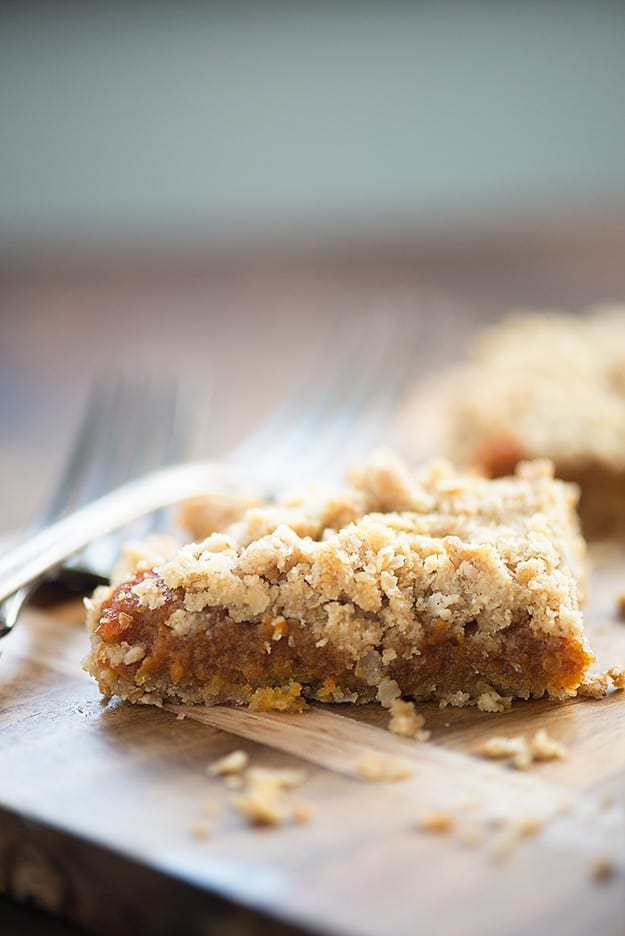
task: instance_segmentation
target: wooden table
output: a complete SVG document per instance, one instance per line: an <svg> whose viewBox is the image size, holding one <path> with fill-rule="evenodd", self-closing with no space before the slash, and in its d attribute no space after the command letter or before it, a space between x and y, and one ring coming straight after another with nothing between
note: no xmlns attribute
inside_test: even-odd
<svg viewBox="0 0 625 936"><path fill-rule="evenodd" d="M144 371L165 368L184 375L199 417L192 450L198 454L218 454L244 434L278 400L285 396L335 316L351 316L356 328L361 308L382 303L409 305L423 324L416 371L432 371L456 355L469 334L510 305L580 306L625 297L625 217L546 222L473 238L464 235L451 244L410 239L331 250L201 253L41 263L12 264L0 280L1 314L0 372L3 390L1 528L8 530L26 521L55 475L91 375L104 367ZM333 870L334 892L322 875L312 878L312 887L324 887L340 921L344 876L358 853L381 882L393 849L407 850L405 867L444 869L443 842L427 843L405 830L411 800L340 775L323 745L311 759L306 740L290 725L281 754L271 754L267 725L253 725L242 743L220 729L246 734L223 714L210 728L194 719L176 723L167 713L119 708L108 714L107 743L113 758L130 758L134 771L157 770L171 757L184 767L189 798L204 785L203 766L215 753L243 744L256 758L308 761L317 820L309 828L318 852L353 800L366 812L385 814L394 831L374 853L356 841ZM548 723L573 749L572 761L540 768L540 783L582 795L608 792L624 804L623 708L616 697L602 703L517 707L499 719L473 712L427 713L434 732L434 767L454 765L496 785L497 770L467 755L484 728L513 732ZM0 675L2 709L40 715L47 704L57 722L82 704L84 722L100 716L95 688L79 675L80 611L72 604L35 609L14 640ZM500 907L502 932L521 933L540 923L554 932L582 932L587 919L601 920L606 934L622 932L618 892L598 891L558 852L576 887L563 888L557 916L535 897L536 914L524 914L539 867L553 888L559 886L548 855L532 842L513 860L521 908ZM134 882L153 900L154 913L146 915L144 932L162 932L167 913L186 913L196 932L212 932L209 919L224 921L243 932L266 931L267 905L240 910L222 896L205 904L190 883L169 892L161 875L112 861L122 891ZM591 613L597 628L613 621L599 639L607 654L621 648L621 634L613 613L618 574L608 567ZM461 883L466 916L450 915L449 933L468 920L485 924L470 884L477 858L453 857L453 893ZM10 832L45 854L64 846L76 864L88 861L88 853L29 823ZM358 745L406 744L380 731L380 712L350 713ZM0 902L8 931L63 933L63 923L45 924L14 905ZM298 899L309 915L288 913L284 932L303 926L328 932L330 917L315 917L311 893L301 892ZM54 882L36 880L11 891L54 908ZM87 874L85 904L72 917L97 929ZM512 871L507 869L483 878L506 895ZM238 832L216 846L223 862L234 856ZM263 838L261 846L279 863L280 839ZM124 748L139 723L143 732L143 747ZM399 879L386 891L401 901L407 881ZM373 911L361 931L376 931ZM327 819L322 816L327 796L335 803ZM38 784L37 763L32 763L32 783ZM435 875L426 888L438 894ZM188 799L184 822L193 817ZM355 920L346 915L338 930ZM110 926L116 920L112 895ZM321 722L322 734L335 722ZM397 932L406 925L399 914Z"/></svg>

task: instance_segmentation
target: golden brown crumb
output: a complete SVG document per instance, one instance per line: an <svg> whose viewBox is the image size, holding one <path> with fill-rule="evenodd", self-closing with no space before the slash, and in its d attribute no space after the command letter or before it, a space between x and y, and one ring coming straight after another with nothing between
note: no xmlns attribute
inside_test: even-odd
<svg viewBox="0 0 625 936"><path fill-rule="evenodd" d="M290 790L302 785L306 779L306 774L303 770L284 768L284 769L260 767L250 767L245 774L245 780L250 785L272 785L281 790Z"/></svg>
<svg viewBox="0 0 625 936"><path fill-rule="evenodd" d="M593 864L591 872L593 880L599 883L607 883L615 877L618 869L615 861L612 857L607 855L597 858Z"/></svg>
<svg viewBox="0 0 625 936"><path fill-rule="evenodd" d="M303 804L291 805L284 795L286 790L290 790L304 782L306 773L296 770L255 767L248 769L245 774L246 790L232 801L235 808L246 819L256 825L279 825L290 820L299 823L307 821L310 816Z"/></svg>
<svg viewBox="0 0 625 936"><path fill-rule="evenodd" d="M477 706L481 711L495 713L504 711L510 708L512 703L512 697L504 696L493 690L491 690L480 694L477 700Z"/></svg>
<svg viewBox="0 0 625 936"><path fill-rule="evenodd" d="M534 761L545 761L564 758L566 754L566 747L550 737L545 729L539 729L529 741L522 736L507 738L499 736L495 736L482 743L477 749L477 753L486 758L508 760L513 767L520 770L528 769Z"/></svg>
<svg viewBox="0 0 625 936"><path fill-rule="evenodd" d="M458 827L456 835L457 839L463 844L469 847L476 847L484 842L485 838L485 832L484 828L474 822L469 823L463 823Z"/></svg>
<svg viewBox="0 0 625 936"><path fill-rule="evenodd" d="M625 591L619 594L617 601L618 603L618 608L620 613L622 617L625 617Z"/></svg>
<svg viewBox="0 0 625 936"><path fill-rule="evenodd" d="M152 568L172 558L180 547L180 542L173 536L166 534L157 534L140 541L128 541L122 548L121 556L115 564L110 580L113 585L126 581L137 571Z"/></svg>
<svg viewBox="0 0 625 936"><path fill-rule="evenodd" d="M531 741L531 748L533 760L540 761L548 761L556 759L564 759L567 755L567 750L564 745L549 736L545 729L540 729L534 735Z"/></svg>
<svg viewBox="0 0 625 936"><path fill-rule="evenodd" d="M249 706L251 710L266 712L270 711L295 712L303 712L307 707L306 703L301 694L302 690L301 684L292 680L287 687L269 687L257 689L252 695L249 702Z"/></svg>
<svg viewBox="0 0 625 936"><path fill-rule="evenodd" d="M443 811L435 811L425 815L419 819L418 824L419 829L425 832L429 832L439 834L448 834L454 829L456 822L456 818L452 813Z"/></svg>
<svg viewBox="0 0 625 936"><path fill-rule="evenodd" d="M619 666L613 666L600 673L592 673L588 675L577 691L578 696L596 700L604 698L612 689L621 689L625 688L625 667Z"/></svg>
<svg viewBox="0 0 625 936"><path fill-rule="evenodd" d="M390 713L389 730L394 733L403 736L415 738L416 740L423 741L428 740L430 736L430 732L424 729L425 719L422 715L416 712L414 703L397 699L391 704Z"/></svg>
<svg viewBox="0 0 625 936"><path fill-rule="evenodd" d="M596 700L604 698L607 694L610 688L610 680L607 673L591 674L578 686L577 695L581 697Z"/></svg>
<svg viewBox="0 0 625 936"><path fill-rule="evenodd" d="M178 509L178 521L191 535L196 540L204 539L212 533L222 531L241 519L250 508L259 506L263 501L252 491L233 492L215 491L183 502Z"/></svg>
<svg viewBox="0 0 625 936"><path fill-rule="evenodd" d="M259 787L247 791L232 799L233 807L247 820L256 825L278 825L283 823L286 818L285 811L275 788L267 788Z"/></svg>
<svg viewBox="0 0 625 936"><path fill-rule="evenodd" d="M299 824L306 824L312 819L312 810L307 805L299 803L293 806L292 811L292 816L294 821Z"/></svg>
<svg viewBox="0 0 625 936"><path fill-rule="evenodd" d="M545 824L545 820L537 817L526 817L520 820L519 820L516 827L521 837L532 837L540 833L544 828Z"/></svg>
<svg viewBox="0 0 625 936"><path fill-rule="evenodd" d="M226 775L239 774L247 768L249 761L249 756L242 750L235 750L215 762L208 767L208 772L215 775Z"/></svg>
<svg viewBox="0 0 625 936"><path fill-rule="evenodd" d="M612 682L615 689L625 689L625 666L613 666L608 669L608 674Z"/></svg>
<svg viewBox="0 0 625 936"><path fill-rule="evenodd" d="M492 759L507 759L517 769L526 769L530 766L532 761L531 750L526 739L521 736L509 738L494 736L481 744L477 749L477 753L484 757Z"/></svg>
<svg viewBox="0 0 625 936"><path fill-rule="evenodd" d="M211 823L205 820L197 823L192 827L191 831L194 838L199 841L205 840L211 836L213 830Z"/></svg>
<svg viewBox="0 0 625 936"><path fill-rule="evenodd" d="M408 761L386 754L370 750L363 754L357 764L357 771L361 777L374 782L383 782L387 781L394 782L406 779L412 775L412 766Z"/></svg>
<svg viewBox="0 0 625 936"><path fill-rule="evenodd" d="M491 857L495 862L500 863L509 857L519 846L521 839L519 832L516 828L507 825L495 838L491 847Z"/></svg>

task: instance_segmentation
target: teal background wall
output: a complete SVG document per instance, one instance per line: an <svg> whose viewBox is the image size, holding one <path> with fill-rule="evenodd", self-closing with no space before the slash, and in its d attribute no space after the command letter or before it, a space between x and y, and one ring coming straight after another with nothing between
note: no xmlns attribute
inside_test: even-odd
<svg viewBox="0 0 625 936"><path fill-rule="evenodd" d="M625 202L625 2L445 2L419 3L127 3L3 4L0 16L0 241L14 245L45 242L276 235L412 225L452 224L466 218L492 219L510 212L544 210L545 206Z"/></svg>

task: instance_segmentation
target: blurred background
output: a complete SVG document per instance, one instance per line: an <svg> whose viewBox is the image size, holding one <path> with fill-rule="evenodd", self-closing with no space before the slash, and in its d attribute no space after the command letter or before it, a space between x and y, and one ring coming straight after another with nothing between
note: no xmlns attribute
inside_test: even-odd
<svg viewBox="0 0 625 936"><path fill-rule="evenodd" d="M218 454L243 435L276 401L285 397L336 317L352 316L355 328L364 309L404 307L423 322L415 352L415 379L454 358L473 329L518 305L581 307L625 298L625 3L621 2L361 2L181 2L3 3L0 12L0 469L4 494L1 524L5 530L27 519L57 471L92 375L103 372L173 372L183 380L198 415L197 454Z"/></svg>

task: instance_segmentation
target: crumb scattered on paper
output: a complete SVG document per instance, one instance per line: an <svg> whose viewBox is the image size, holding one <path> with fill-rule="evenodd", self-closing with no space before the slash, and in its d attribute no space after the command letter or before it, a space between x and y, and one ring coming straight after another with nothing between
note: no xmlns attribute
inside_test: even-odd
<svg viewBox="0 0 625 936"><path fill-rule="evenodd" d="M414 703L397 699L392 702L390 709L390 718L388 727L391 732L401 736L411 737L419 741L424 741L428 740L430 736L430 732L425 729L425 719L422 714L417 713L415 708Z"/></svg>
<svg viewBox="0 0 625 936"><path fill-rule="evenodd" d="M360 776L370 781L379 782L389 781L394 782L406 779L412 775L413 771L412 765L406 760L387 754L383 754L370 750L363 754L356 766L357 771Z"/></svg>
<svg viewBox="0 0 625 936"><path fill-rule="evenodd" d="M249 756L242 750L235 750L221 758L208 767L209 774L226 776L239 774L246 769L249 763Z"/></svg>
<svg viewBox="0 0 625 936"><path fill-rule="evenodd" d="M275 826L291 821L301 823L310 820L310 811L301 804L292 804L284 794L305 782L305 775L303 771L284 769L274 769L258 767L252 767L245 772L245 789L241 794L233 798L232 803L235 809L247 820L253 824Z"/></svg>
<svg viewBox="0 0 625 936"><path fill-rule="evenodd" d="M456 818L453 813L444 811L433 811L422 816L418 821L418 827L423 831L438 834L449 834L454 828L456 824Z"/></svg>
<svg viewBox="0 0 625 936"><path fill-rule="evenodd" d="M211 823L205 820L198 822L191 829L193 836L196 840L201 841L208 839L212 833L213 827Z"/></svg>
<svg viewBox="0 0 625 936"><path fill-rule="evenodd" d="M527 770L534 762L547 761L566 758L567 754L566 747L556 740L550 737L545 729L540 729L529 740L522 736L509 737L495 736L482 743L476 750L479 755L486 758L505 760L518 770Z"/></svg>
<svg viewBox="0 0 625 936"><path fill-rule="evenodd" d="M606 883L614 878L617 873L617 865L613 858L609 856L601 856L594 861L591 871L592 879L599 883Z"/></svg>
<svg viewBox="0 0 625 936"><path fill-rule="evenodd" d="M578 696L596 700L604 698L611 690L621 690L625 688L625 666L613 666L600 673L589 674L584 681L578 688L577 692Z"/></svg>

